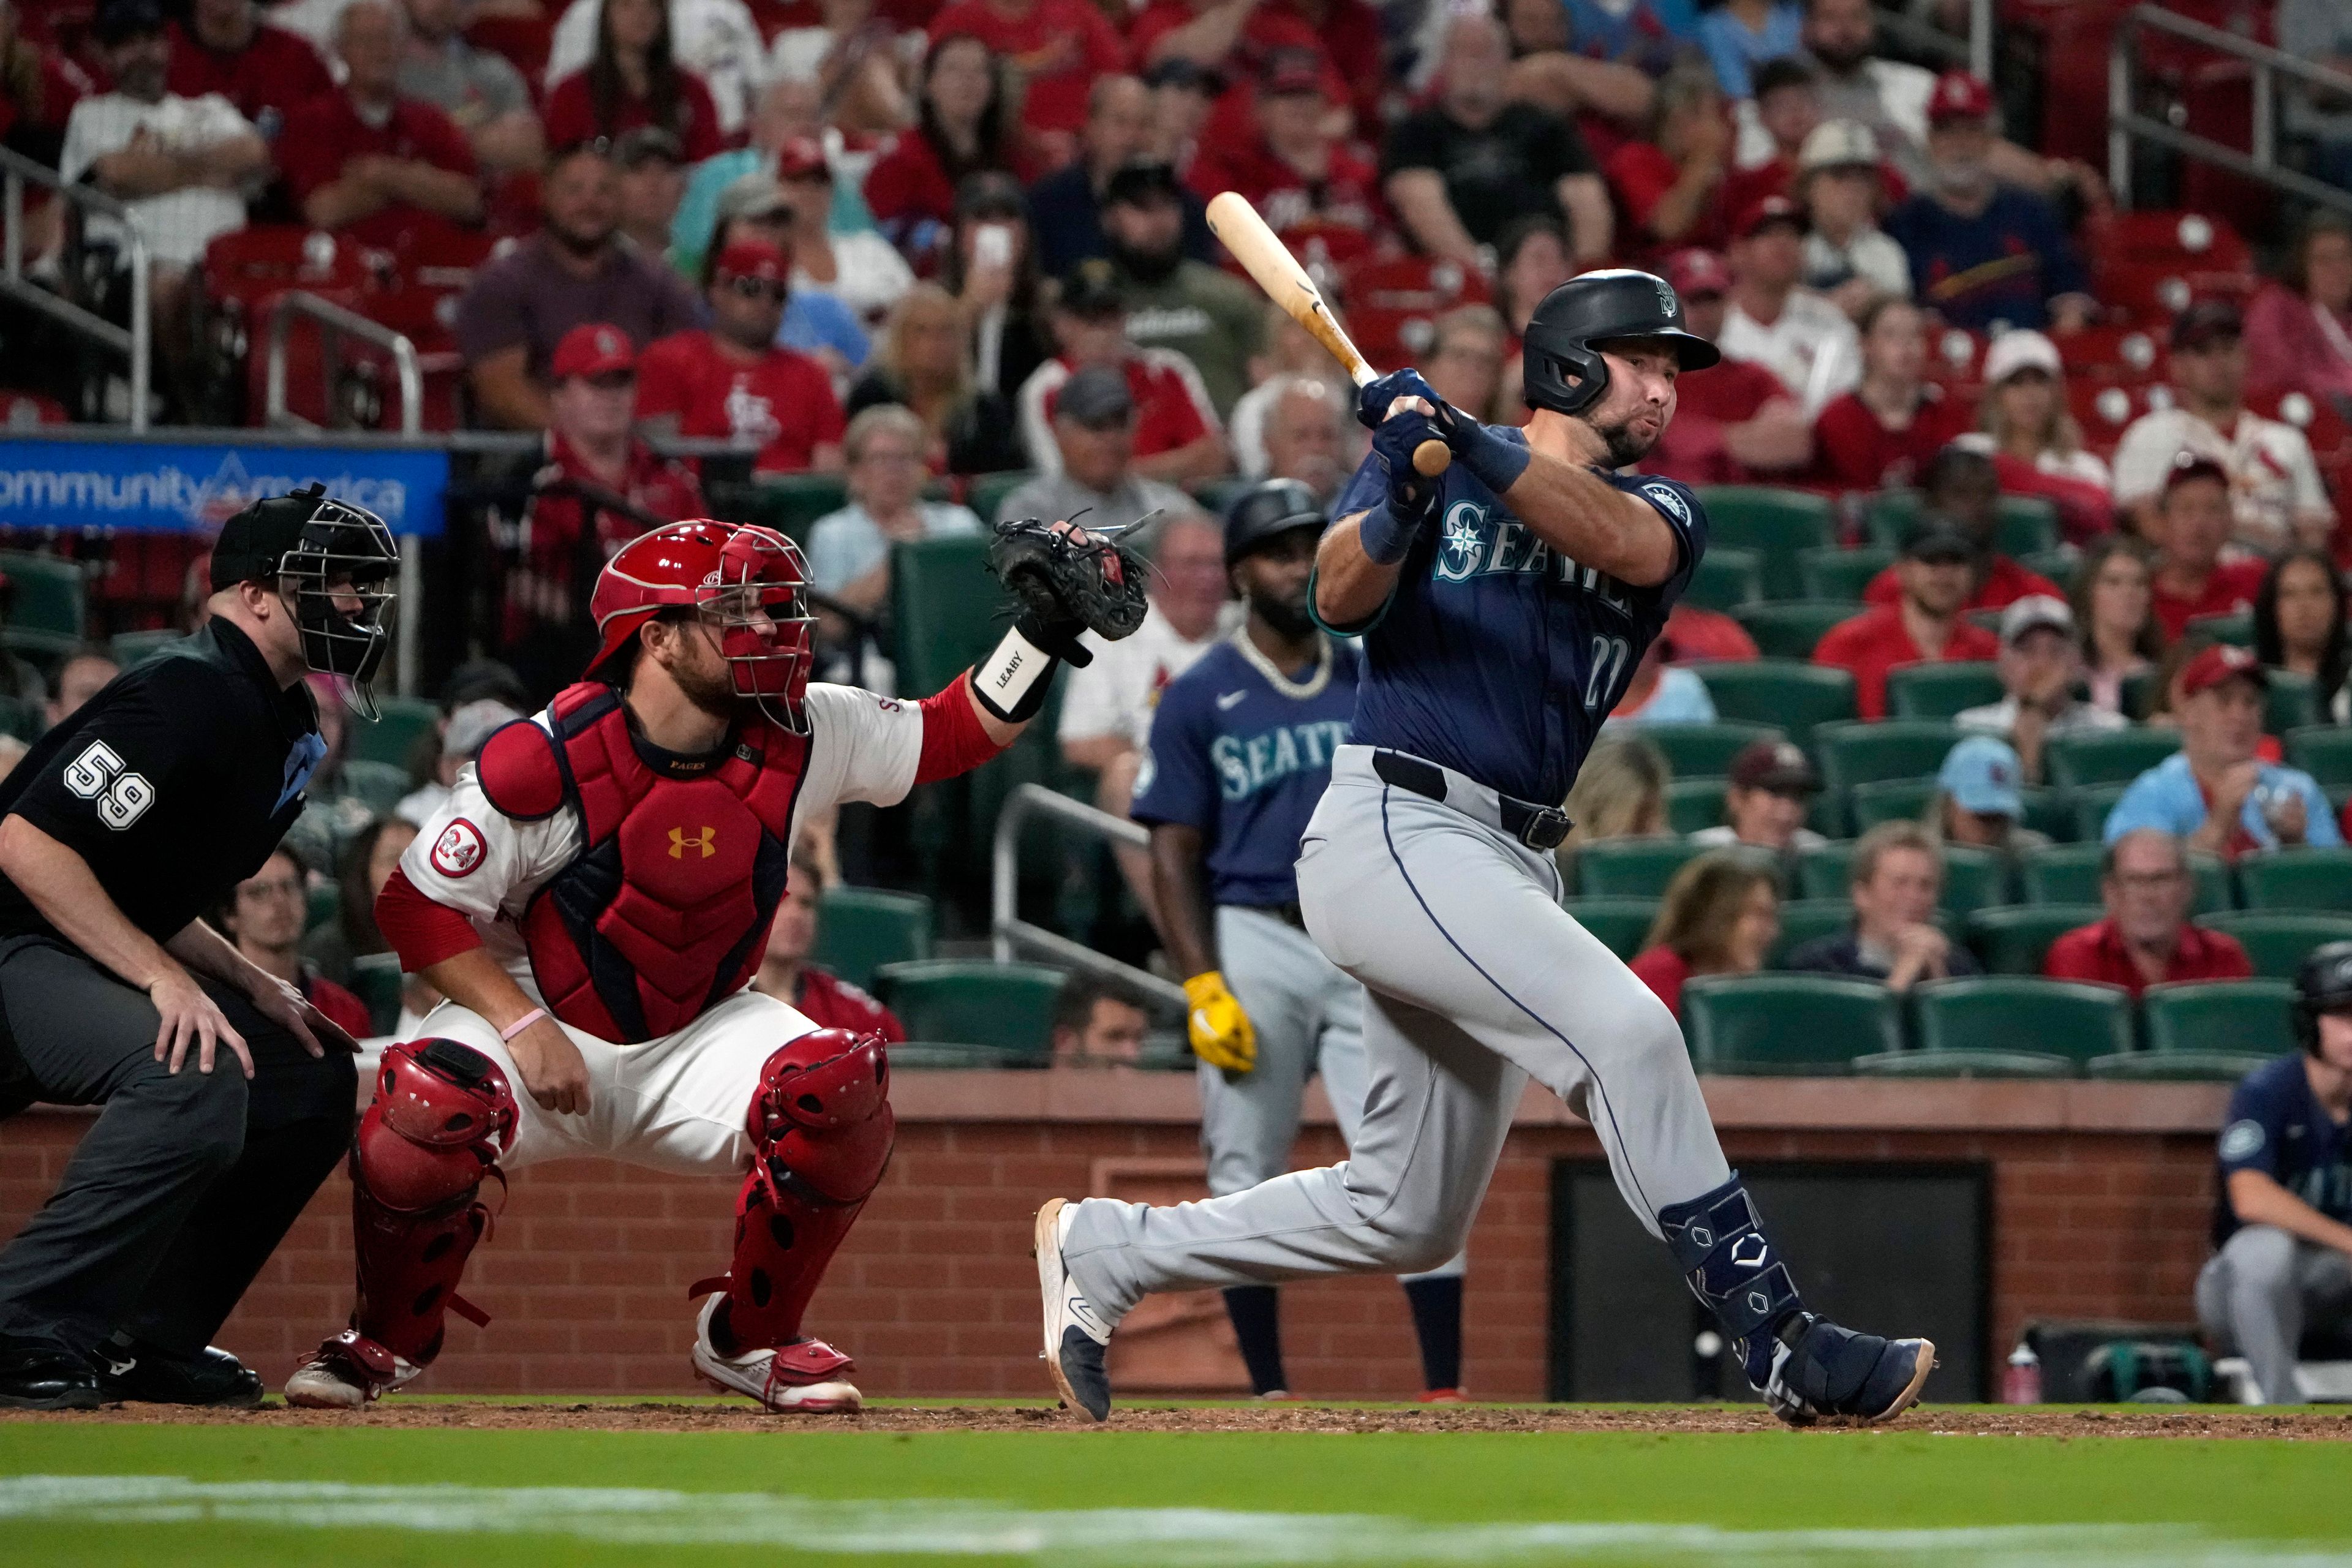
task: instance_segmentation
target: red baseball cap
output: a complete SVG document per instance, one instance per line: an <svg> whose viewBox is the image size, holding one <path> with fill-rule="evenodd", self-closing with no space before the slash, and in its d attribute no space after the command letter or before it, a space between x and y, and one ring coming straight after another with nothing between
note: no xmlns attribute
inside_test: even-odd
<svg viewBox="0 0 2352 1568"><path fill-rule="evenodd" d="M551 374L557 382L575 377L591 377L619 371L634 372L637 356L628 334L609 323L588 323L572 329L559 341L551 359Z"/></svg>
<svg viewBox="0 0 2352 1568"><path fill-rule="evenodd" d="M1749 237L1774 222L1787 222L1794 225L1801 233L1810 229L1810 219L1805 209L1786 195L1769 193L1749 203L1739 214L1734 226L1735 237L1743 240Z"/></svg>
<svg viewBox="0 0 2352 1568"><path fill-rule="evenodd" d="M1955 68L1945 71L1936 79L1927 106L1928 121L1933 124L1957 119L1989 119L1994 110L1990 89L1984 81L1966 70Z"/></svg>
<svg viewBox="0 0 2352 1568"><path fill-rule="evenodd" d="M2193 696L2233 679L2244 679L2263 689L2267 686L2267 674L2253 650L2230 644L2217 644L2197 654L2183 667L2178 679L2182 698Z"/></svg>
<svg viewBox="0 0 2352 1568"><path fill-rule="evenodd" d="M831 183L832 172L822 145L815 138L798 136L787 140L778 150L775 177L780 181L822 179Z"/></svg>
<svg viewBox="0 0 2352 1568"><path fill-rule="evenodd" d="M772 282L787 282L790 275L790 263L782 248L769 241L754 237L740 237L729 243L719 255L715 266L716 275L757 279Z"/></svg>
<svg viewBox="0 0 2352 1568"><path fill-rule="evenodd" d="M1731 281L1726 263L1716 252L1693 247L1677 252L1665 261L1664 275L1679 297L1686 301L1695 296L1727 294Z"/></svg>
<svg viewBox="0 0 2352 1568"><path fill-rule="evenodd" d="M1302 48L1287 48L1273 51L1266 58L1259 86L1262 92L1273 94L1322 93L1323 77L1319 59L1314 51Z"/></svg>

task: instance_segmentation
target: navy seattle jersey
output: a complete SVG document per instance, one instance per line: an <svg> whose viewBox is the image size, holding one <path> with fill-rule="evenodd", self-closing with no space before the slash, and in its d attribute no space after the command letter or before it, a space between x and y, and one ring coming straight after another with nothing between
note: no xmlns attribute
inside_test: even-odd
<svg viewBox="0 0 2352 1568"><path fill-rule="evenodd" d="M1539 539L1484 484L1457 463L1442 477L1438 512L1410 548L1389 603L1361 633L1366 658L1353 729L1356 742L1395 749L1451 768L1504 794L1547 805L1563 802L1603 721L1626 689L1637 660L1660 631L1706 546L1706 512L1689 488L1664 479L1598 471L1602 480L1654 507L1674 530L1680 547L1678 564L1664 584L1633 587L1564 556ZM1377 458L1368 456L1332 510L1336 518L1367 510L1385 494L1386 475Z"/></svg>
<svg viewBox="0 0 2352 1568"><path fill-rule="evenodd" d="M1229 639L1212 648L1161 691L1130 808L1134 821L1194 826L1207 839L1211 899L1218 905L1275 906L1297 901L1294 866L1304 829L1328 782L1333 753L1349 737L1349 718L1357 704L1358 657L1346 646L1335 646L1330 678L1317 695L1302 698L1281 693Z"/></svg>
<svg viewBox="0 0 2352 1568"><path fill-rule="evenodd" d="M2352 1224L2352 1130L2335 1122L2312 1092L2302 1053L2273 1059L2242 1078L2232 1093L2217 1150L2221 1180L2212 1239L2217 1247L2239 1227L2227 1193L2228 1176L2240 1169L2259 1171L2329 1218Z"/></svg>

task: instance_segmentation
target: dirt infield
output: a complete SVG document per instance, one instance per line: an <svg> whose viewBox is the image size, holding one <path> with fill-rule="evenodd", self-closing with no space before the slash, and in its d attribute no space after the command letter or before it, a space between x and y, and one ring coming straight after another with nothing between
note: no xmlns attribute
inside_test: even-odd
<svg viewBox="0 0 2352 1568"><path fill-rule="evenodd" d="M1614 1408L1561 1406L1138 1405L1120 1409L1100 1428L1050 1405L885 1406L855 1415L782 1418L724 1404L601 1402L394 1401L358 1414L295 1410L275 1405L256 1411L195 1411L137 1403L72 1414L0 1411L0 1420L80 1424L165 1423L303 1427L359 1426L516 1431L721 1432L773 1429L786 1421L795 1429L883 1433L1076 1431L1282 1433L1728 1433L1777 1431L1780 1424L1759 1408L1725 1405ZM2078 1408L1932 1407L1913 1412L1885 1430L1981 1436L2096 1436L2352 1440L2352 1415L2199 1405Z"/></svg>

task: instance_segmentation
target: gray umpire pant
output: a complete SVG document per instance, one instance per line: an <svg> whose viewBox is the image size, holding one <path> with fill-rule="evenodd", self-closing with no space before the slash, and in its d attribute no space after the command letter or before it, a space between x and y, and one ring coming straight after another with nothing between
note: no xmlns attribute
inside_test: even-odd
<svg viewBox="0 0 2352 1568"><path fill-rule="evenodd" d="M1560 877L1551 858L1501 832L1494 792L1449 772L1444 805L1385 784L1373 773L1370 747L1341 747L1328 787L1304 836L1298 874L1303 916L1318 949L1369 990L1363 1034L1369 1082L1365 1111L1345 1163L1278 1176L1240 1194L1164 1208L1094 1198L1078 1205L1064 1254L1087 1298L1114 1321L1151 1292L1267 1283L1335 1273L1433 1270L1463 1247L1525 1085L1532 1076L1593 1124L1623 1197L1654 1235L1657 1210L1718 1187L1729 1175L1677 1026L1664 1004L1599 941L1559 908Z"/></svg>
<svg viewBox="0 0 2352 1568"><path fill-rule="evenodd" d="M2255 1224L2235 1231L2200 1272L2194 1292L2200 1321L2224 1349L2233 1349L2247 1360L2263 1404L2302 1403L2305 1396L2295 1373L2299 1344L2307 1324L2352 1314L2352 1258L2332 1248L2306 1242L2278 1227Z"/></svg>
<svg viewBox="0 0 2352 1568"><path fill-rule="evenodd" d="M1363 987L1326 960L1305 931L1266 910L1223 905L1215 911L1215 930L1223 974L1255 1029L1256 1067L1235 1079L1205 1061L1197 1066L1209 1191L1217 1197L1245 1191L1288 1171L1290 1151L1297 1137L1307 1079L1319 1075L1343 1141L1353 1149L1368 1093ZM1459 1255L1436 1269L1404 1279L1462 1274L1466 1260Z"/></svg>

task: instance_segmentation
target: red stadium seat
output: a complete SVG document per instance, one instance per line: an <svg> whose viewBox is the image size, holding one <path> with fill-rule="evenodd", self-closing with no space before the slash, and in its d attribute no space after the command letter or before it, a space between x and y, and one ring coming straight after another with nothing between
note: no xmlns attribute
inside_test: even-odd
<svg viewBox="0 0 2352 1568"><path fill-rule="evenodd" d="M2103 458L2111 457L2129 423L2149 410L2148 389L2145 384L2120 384L2076 377L2068 384L2069 408L2081 430L2084 447Z"/></svg>
<svg viewBox="0 0 2352 1568"><path fill-rule="evenodd" d="M2248 405L2256 414L2294 426L2304 433L2316 458L2324 463L2330 458L2352 453L2352 428L2329 399L2292 391L2248 398Z"/></svg>
<svg viewBox="0 0 2352 1568"><path fill-rule="evenodd" d="M73 422L69 411L54 397L36 392L0 389L0 426L15 429L48 425L66 425Z"/></svg>
<svg viewBox="0 0 2352 1568"><path fill-rule="evenodd" d="M2088 376L2103 381L2147 383L2164 381L2168 353L2164 334L2138 325L2126 324L2085 328L2055 336L2054 340L2071 378Z"/></svg>
<svg viewBox="0 0 2352 1568"><path fill-rule="evenodd" d="M1372 365L1384 372L1402 367L1427 347L1432 323L1436 317L1464 303L1485 303L1490 298L1486 282L1475 269L1419 257L1407 257L1391 260L1361 262L1343 273L1344 312L1350 337Z"/></svg>

